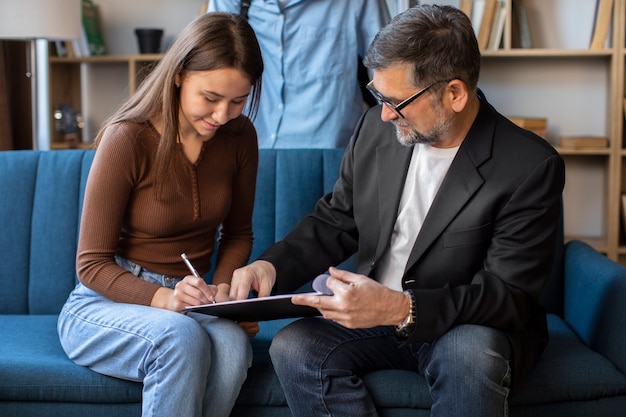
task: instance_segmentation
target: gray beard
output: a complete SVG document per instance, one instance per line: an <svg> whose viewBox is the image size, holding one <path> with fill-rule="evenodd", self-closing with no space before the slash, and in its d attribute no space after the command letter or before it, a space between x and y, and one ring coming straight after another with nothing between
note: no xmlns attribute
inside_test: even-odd
<svg viewBox="0 0 626 417"><path fill-rule="evenodd" d="M401 122L393 121L397 141L402 145L410 147L416 144L427 144L434 146L441 142L441 138L449 131L453 121L452 117L441 112L435 115L440 119L435 126L426 133L419 132L408 125L409 129L410 130L398 128L398 124L406 125Z"/></svg>
<svg viewBox="0 0 626 417"><path fill-rule="evenodd" d="M409 147L413 146L416 144L427 144L431 145L435 144L439 141L439 137L435 137L431 134L423 134L411 128L409 131L403 130L396 126L395 133L396 139L401 145Z"/></svg>
<svg viewBox="0 0 626 417"><path fill-rule="evenodd" d="M403 130L395 126L396 139L401 145L410 147L416 144L427 144L435 147L439 143L440 143L443 136L449 129L451 122L449 119L441 122L430 130L429 132L423 133L411 128L408 130Z"/></svg>

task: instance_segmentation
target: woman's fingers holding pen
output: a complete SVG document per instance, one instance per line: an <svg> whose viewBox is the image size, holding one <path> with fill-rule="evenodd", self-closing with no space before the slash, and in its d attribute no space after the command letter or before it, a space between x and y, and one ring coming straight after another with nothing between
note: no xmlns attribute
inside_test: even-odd
<svg viewBox="0 0 626 417"><path fill-rule="evenodd" d="M193 306L201 304L207 304L213 302L218 287L207 285L203 280L192 276L189 276L177 283L174 289L164 287L160 287L155 293L151 301L151 306L181 312L186 306Z"/></svg>
<svg viewBox="0 0 626 417"><path fill-rule="evenodd" d="M203 279L188 275L175 286L175 295L180 301L186 305L193 305L206 304L215 302L215 298L217 293L217 287L213 285L208 285Z"/></svg>

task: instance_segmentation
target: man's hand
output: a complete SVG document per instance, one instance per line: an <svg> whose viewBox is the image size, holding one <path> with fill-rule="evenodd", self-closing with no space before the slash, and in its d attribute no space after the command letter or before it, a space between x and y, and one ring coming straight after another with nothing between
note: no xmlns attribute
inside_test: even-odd
<svg viewBox="0 0 626 417"><path fill-rule="evenodd" d="M318 309L322 314L324 318L334 321L348 328L369 328L380 325L399 325L409 313L409 302L406 296L401 292L389 289L371 278L330 267L330 276L326 282L329 289L335 294L331 296L319 295L296 295L291 299L294 304L311 306Z"/></svg>
<svg viewBox="0 0 626 417"><path fill-rule="evenodd" d="M269 262L260 260L238 269L233 272L230 291L230 298L237 300L242 300L248 298L250 290L255 290L259 297L269 296L276 279L276 271L273 265Z"/></svg>
<svg viewBox="0 0 626 417"><path fill-rule="evenodd" d="M230 288L231 288L230 284L225 283L221 283L217 285L218 291L216 296L216 300L218 303L232 300L229 294ZM258 322L238 322L238 323L246 333L250 337L254 337L260 330Z"/></svg>

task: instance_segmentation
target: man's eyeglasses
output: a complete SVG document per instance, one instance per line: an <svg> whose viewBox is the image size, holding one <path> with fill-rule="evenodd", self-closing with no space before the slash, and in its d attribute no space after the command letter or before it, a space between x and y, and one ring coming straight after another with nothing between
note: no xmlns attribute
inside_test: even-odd
<svg viewBox="0 0 626 417"><path fill-rule="evenodd" d="M398 104L395 105L385 98L377 91L373 88L373 80L366 85L366 87L371 94L372 94L379 104L383 104L396 113L400 118L405 119L401 111L401 110L410 104L422 95L432 87L436 84L442 82L447 82L450 80L439 80L432 83L428 85L424 88L406 99Z"/></svg>

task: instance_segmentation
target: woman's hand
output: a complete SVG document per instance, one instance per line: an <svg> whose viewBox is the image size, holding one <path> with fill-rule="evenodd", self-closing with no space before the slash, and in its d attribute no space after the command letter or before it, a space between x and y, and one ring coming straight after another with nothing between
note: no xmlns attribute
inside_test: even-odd
<svg viewBox="0 0 626 417"><path fill-rule="evenodd" d="M214 285L209 285L203 279L190 275L178 282L173 290L166 287L162 287L157 290L151 302L151 306L162 308L174 311L182 311L185 307L211 303L215 302L218 292L218 287Z"/></svg>
<svg viewBox="0 0 626 417"><path fill-rule="evenodd" d="M190 275L186 277L176 285L174 289L162 287L157 290L151 302L151 306L170 310L180 312L186 307L215 302L223 302L232 300L229 294L230 288L230 284L222 283L217 285L209 285L203 280ZM258 333L260 329L257 322L240 322L238 323L249 337L253 337Z"/></svg>

